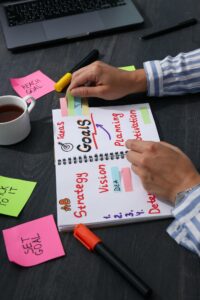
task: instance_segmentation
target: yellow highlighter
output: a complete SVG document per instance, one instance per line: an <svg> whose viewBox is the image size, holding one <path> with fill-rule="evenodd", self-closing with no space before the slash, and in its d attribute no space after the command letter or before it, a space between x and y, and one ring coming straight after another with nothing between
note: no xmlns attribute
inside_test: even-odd
<svg viewBox="0 0 200 300"><path fill-rule="evenodd" d="M71 81L72 75L72 73L85 66L88 65L98 59L99 53L100 52L96 49L94 49L82 60L73 68L61 78L60 78L58 82L56 82L54 87L57 92L61 92L66 86L68 86Z"/></svg>
<svg viewBox="0 0 200 300"><path fill-rule="evenodd" d="M55 87L54 85L56 91L59 92L61 92L71 81L72 75L69 71L68 73L66 73L63 77L59 79L59 81L55 83Z"/></svg>

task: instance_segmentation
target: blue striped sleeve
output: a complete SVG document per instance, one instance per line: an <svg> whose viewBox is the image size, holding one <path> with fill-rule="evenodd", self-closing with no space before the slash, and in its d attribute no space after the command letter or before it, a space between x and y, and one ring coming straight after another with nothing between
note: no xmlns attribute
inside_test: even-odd
<svg viewBox="0 0 200 300"><path fill-rule="evenodd" d="M167 229L168 234L179 244L190 250L194 252L200 256L200 186L195 189L191 191L175 208L172 212L175 218L175 219L172 223Z"/></svg>
<svg viewBox="0 0 200 300"><path fill-rule="evenodd" d="M187 93L195 93L200 92L200 49L199 49L186 53L181 53L174 57L168 56L164 59L160 61L150 61L143 63L147 79L148 95L151 96L179 95Z"/></svg>

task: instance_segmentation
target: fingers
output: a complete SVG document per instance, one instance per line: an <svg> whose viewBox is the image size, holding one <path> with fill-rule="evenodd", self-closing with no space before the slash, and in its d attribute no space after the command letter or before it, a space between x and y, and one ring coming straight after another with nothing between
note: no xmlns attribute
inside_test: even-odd
<svg viewBox="0 0 200 300"><path fill-rule="evenodd" d="M132 171L137 175L140 177L141 169L137 166L132 164L131 167Z"/></svg>
<svg viewBox="0 0 200 300"><path fill-rule="evenodd" d="M78 87L83 87L89 83L90 82L95 82L95 77L94 73L89 70L85 71L81 71L77 76L74 76L75 73L73 74L71 83L68 88L68 92L70 92L73 96L73 94Z"/></svg>
<svg viewBox="0 0 200 300"><path fill-rule="evenodd" d="M128 153L126 155L127 160L133 165L136 166L140 166L141 164L142 154L137 152L132 151L128 151Z"/></svg>
<svg viewBox="0 0 200 300"><path fill-rule="evenodd" d="M81 98L90 97L102 97L100 96L104 94L104 87L102 86L79 86L81 87L74 88L74 89L70 91L71 95L75 97L83 97Z"/></svg>
<svg viewBox="0 0 200 300"><path fill-rule="evenodd" d="M80 86L82 86L88 83L89 82L96 83L100 73L101 73L102 66L106 65L105 64L99 61L97 61L93 63L74 72L72 76L72 80L70 86L68 87L68 91L71 92L72 92L72 90Z"/></svg>
<svg viewBox="0 0 200 300"><path fill-rule="evenodd" d="M157 144L159 143L148 141L143 141L130 139L126 141L126 147L131 150L136 152L143 153L145 151L153 151L156 146L156 144Z"/></svg>
<svg viewBox="0 0 200 300"><path fill-rule="evenodd" d="M159 142L147 141L143 141L131 139L130 139L126 141L126 147L131 150L134 151L141 153L142 153L145 151L151 152L155 152L157 150L163 148L161 149L167 148L177 152L181 152L182 151L178 148L177 147L165 142Z"/></svg>
<svg viewBox="0 0 200 300"><path fill-rule="evenodd" d="M177 152L182 152L179 148L173 145L166 142L160 142L160 144L173 150Z"/></svg>

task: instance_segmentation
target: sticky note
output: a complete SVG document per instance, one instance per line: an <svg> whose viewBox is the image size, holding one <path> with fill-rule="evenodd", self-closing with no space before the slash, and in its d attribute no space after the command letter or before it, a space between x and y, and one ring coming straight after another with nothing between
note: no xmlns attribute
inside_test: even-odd
<svg viewBox="0 0 200 300"><path fill-rule="evenodd" d="M61 113L62 117L64 117L68 115L67 100L64 96L63 98L60 98L60 105Z"/></svg>
<svg viewBox="0 0 200 300"><path fill-rule="evenodd" d="M148 109L146 107L142 107L141 106L140 111L144 124L150 124L151 122L151 121Z"/></svg>
<svg viewBox="0 0 200 300"><path fill-rule="evenodd" d="M23 97L27 95L30 95L37 99L50 92L54 90L54 88L55 82L39 70L37 71L24 77L18 78L10 78L10 81L13 88L19 96Z"/></svg>
<svg viewBox="0 0 200 300"><path fill-rule="evenodd" d="M0 213L3 214L11 216L17 217L21 211L31 195L35 187L36 183L37 182L28 181L6 177L0 176Z"/></svg>
<svg viewBox="0 0 200 300"><path fill-rule="evenodd" d="M75 114L78 115L82 115L82 107L81 98L77 97L74 97L74 104Z"/></svg>
<svg viewBox="0 0 200 300"><path fill-rule="evenodd" d="M85 115L89 115L89 110L88 99L86 98L82 98L82 114Z"/></svg>
<svg viewBox="0 0 200 300"><path fill-rule="evenodd" d="M128 71L132 71L136 70L135 66L131 65L132 66L126 66L118 68L124 70Z"/></svg>
<svg viewBox="0 0 200 300"><path fill-rule="evenodd" d="M50 215L35 220L24 223L8 229L3 230L3 236L4 240L9 261L25 267L33 266L61 256L64 256L65 254L57 229L53 216L54 215Z"/></svg>
<svg viewBox="0 0 200 300"><path fill-rule="evenodd" d="M128 192L133 191L132 181L131 172L130 168L128 167L124 168L122 168L121 171L121 175L123 182L125 191Z"/></svg>
<svg viewBox="0 0 200 300"><path fill-rule="evenodd" d="M68 114L69 116L73 116L75 115L74 104L74 98L69 92L68 94L67 92L66 97L68 101Z"/></svg>
<svg viewBox="0 0 200 300"><path fill-rule="evenodd" d="M113 186L113 190L116 192L121 192L122 188L121 190L121 179L120 172L118 167L113 167L112 166L111 171Z"/></svg>

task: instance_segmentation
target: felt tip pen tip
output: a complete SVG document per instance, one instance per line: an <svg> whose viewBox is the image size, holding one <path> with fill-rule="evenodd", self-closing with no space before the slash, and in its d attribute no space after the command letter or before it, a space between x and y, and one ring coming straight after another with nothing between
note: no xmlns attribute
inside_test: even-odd
<svg viewBox="0 0 200 300"><path fill-rule="evenodd" d="M80 241L87 249L91 251L94 250L95 246L102 241L101 240L98 236L97 236L88 228L84 225L83 224L79 224L75 226L74 231L74 237Z"/></svg>

